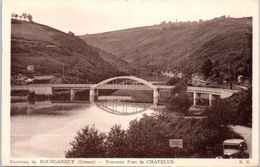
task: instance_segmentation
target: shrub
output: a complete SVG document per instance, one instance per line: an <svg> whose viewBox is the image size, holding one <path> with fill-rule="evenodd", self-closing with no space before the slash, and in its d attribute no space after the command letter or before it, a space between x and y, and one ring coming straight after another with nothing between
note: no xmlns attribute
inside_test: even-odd
<svg viewBox="0 0 260 167"><path fill-rule="evenodd" d="M181 79L177 77L172 77L174 78L170 78L167 82L168 85L174 85L179 82L180 82Z"/></svg>
<svg viewBox="0 0 260 167"><path fill-rule="evenodd" d="M213 103L212 107L208 108L207 113L208 117L217 124L221 125L236 124L242 125L245 126L251 126L252 124L252 88L249 89L235 94L228 98L224 99L220 99Z"/></svg>
<svg viewBox="0 0 260 167"><path fill-rule="evenodd" d="M175 84L175 88L171 91L171 94L166 104L167 112L171 112L169 113L175 112L185 114L187 114L189 109L192 104L192 103L187 93L187 86L185 82L177 82L179 83Z"/></svg>
<svg viewBox="0 0 260 167"><path fill-rule="evenodd" d="M239 120L238 124L251 127L252 125L252 88L249 89L243 93L240 99L240 102L238 108L238 113L237 111L239 119Z"/></svg>
<svg viewBox="0 0 260 167"><path fill-rule="evenodd" d="M104 140L106 137L107 136L103 133L99 133L94 127L91 127L87 126L78 132L76 137L74 138L76 139L69 144L73 147L70 150L65 153L65 157L68 158L97 158L104 157L106 150L105 152Z"/></svg>
<svg viewBox="0 0 260 167"><path fill-rule="evenodd" d="M233 124L237 122L237 117L235 113L235 109L231 106L227 99L218 99L220 100L216 100L211 107L207 109L206 113L207 113L209 119L219 125L224 125Z"/></svg>
<svg viewBox="0 0 260 167"><path fill-rule="evenodd" d="M130 125L128 130L127 131L128 154L128 157L135 158L150 158L155 157L159 158L174 157L174 153L171 151L174 151L169 148L169 143L168 138L167 136L169 132L169 128L167 123L157 118L159 117L153 116L144 116L144 117L139 120L140 121L135 120L130 122Z"/></svg>
<svg viewBox="0 0 260 167"><path fill-rule="evenodd" d="M205 118L206 119L197 119L193 118L195 119L183 119L180 121L178 123L174 128L175 129L172 133L172 138L179 138L183 140L183 149L179 149L178 154L182 157L210 157L215 155L219 155L220 150L218 149L213 149L218 146L218 144L222 143L223 139L222 135L221 130L218 126L209 120ZM209 152L211 152L210 154L209 156ZM218 150L216 151L213 150Z"/></svg>
<svg viewBox="0 0 260 167"><path fill-rule="evenodd" d="M212 71L212 68L213 64L211 60L209 59L207 59L202 66L201 69L205 77L207 78L211 75Z"/></svg>
<svg viewBox="0 0 260 167"><path fill-rule="evenodd" d="M35 98L36 95L34 91L32 92L30 92L28 98L29 103L34 104L36 99L35 100L36 96Z"/></svg>
<svg viewBox="0 0 260 167"><path fill-rule="evenodd" d="M126 135L126 131L122 130L121 127L122 126L116 125L112 127L109 133L105 144L106 146L107 156L109 157L113 157L122 158L127 156L127 150Z"/></svg>

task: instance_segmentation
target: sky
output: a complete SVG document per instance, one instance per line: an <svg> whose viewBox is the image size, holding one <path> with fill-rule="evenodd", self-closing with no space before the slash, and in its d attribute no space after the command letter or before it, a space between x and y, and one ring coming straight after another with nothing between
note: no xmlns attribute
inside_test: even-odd
<svg viewBox="0 0 260 167"><path fill-rule="evenodd" d="M29 13L33 16L33 20L36 22L47 25L65 32L71 31L78 35L91 34L111 31L135 27L159 24L163 21L173 21L171 22L180 21L198 21L199 19L206 20L225 15L232 17L245 17L252 16L255 9L258 5L258 0L4 0L5 6L9 8L10 13L14 12L20 14L24 12Z"/></svg>

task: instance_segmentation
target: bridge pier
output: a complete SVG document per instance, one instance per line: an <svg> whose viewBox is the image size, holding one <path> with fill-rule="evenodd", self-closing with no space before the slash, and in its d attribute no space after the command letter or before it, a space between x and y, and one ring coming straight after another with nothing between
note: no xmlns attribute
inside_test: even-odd
<svg viewBox="0 0 260 167"><path fill-rule="evenodd" d="M73 89L70 89L70 101L73 101L75 98L75 93Z"/></svg>
<svg viewBox="0 0 260 167"><path fill-rule="evenodd" d="M153 105L156 106L158 105L159 99L159 93L158 89L154 89L153 92Z"/></svg>
<svg viewBox="0 0 260 167"><path fill-rule="evenodd" d="M193 92L193 106L196 106L197 94L196 92Z"/></svg>
<svg viewBox="0 0 260 167"><path fill-rule="evenodd" d="M89 94L89 99L90 103L93 103L95 100L95 89L91 88Z"/></svg>
<svg viewBox="0 0 260 167"><path fill-rule="evenodd" d="M209 93L209 106L212 106L212 95L213 94Z"/></svg>

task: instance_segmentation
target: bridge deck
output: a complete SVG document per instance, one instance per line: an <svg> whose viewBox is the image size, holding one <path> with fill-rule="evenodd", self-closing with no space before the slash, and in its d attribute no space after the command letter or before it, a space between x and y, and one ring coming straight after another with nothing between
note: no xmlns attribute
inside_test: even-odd
<svg viewBox="0 0 260 167"><path fill-rule="evenodd" d="M31 88L47 88L64 89L70 89L74 88L79 89L89 89L95 84L32 84L28 85L17 85L11 86L11 89L14 90L27 90Z"/></svg>
<svg viewBox="0 0 260 167"><path fill-rule="evenodd" d="M113 84L104 84L106 85L101 85L94 88L97 89L113 89L128 90L153 90L153 89L145 85L129 85Z"/></svg>
<svg viewBox="0 0 260 167"><path fill-rule="evenodd" d="M92 89L90 88L99 89L115 89L134 90L152 90L151 88L145 85L115 85L111 84L101 85L97 87L96 88L96 84L33 84L29 85L19 85L11 86L11 90L25 90L41 88L45 88L62 89ZM187 88L188 93L189 92L194 92L209 93L207 92L216 93L224 92L235 93L239 91L237 90L226 89L220 88L198 87L189 86ZM174 88L174 86L162 85L154 85L157 89L162 90L170 90Z"/></svg>

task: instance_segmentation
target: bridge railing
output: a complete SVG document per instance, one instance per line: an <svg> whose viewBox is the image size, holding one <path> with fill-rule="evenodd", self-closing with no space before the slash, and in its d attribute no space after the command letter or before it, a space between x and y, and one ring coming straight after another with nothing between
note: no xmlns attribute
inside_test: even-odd
<svg viewBox="0 0 260 167"><path fill-rule="evenodd" d="M100 85L94 88L97 89L116 89L131 90L152 90L151 88L145 85L129 85L113 84L103 84L105 85Z"/></svg>

